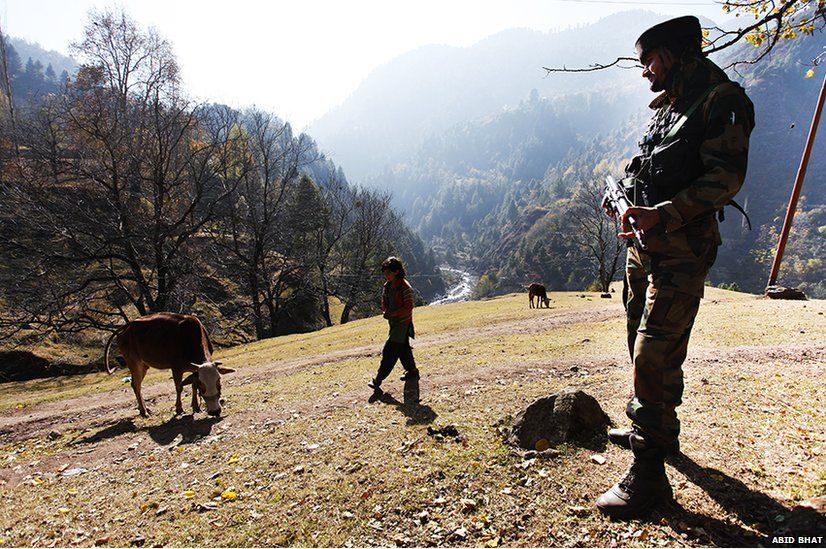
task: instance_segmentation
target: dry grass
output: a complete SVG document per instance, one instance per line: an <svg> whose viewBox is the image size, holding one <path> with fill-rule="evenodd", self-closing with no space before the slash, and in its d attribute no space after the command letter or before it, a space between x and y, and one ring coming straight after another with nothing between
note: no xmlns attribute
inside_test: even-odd
<svg viewBox="0 0 826 549"><path fill-rule="evenodd" d="M367 319L301 336L290 336L224 350L219 355L239 372L226 378L227 416L218 421L201 416L169 419L174 401L171 382L159 371L153 378L155 417L137 418L129 389L105 374L3 386L0 446L0 539L4 545L128 545L142 535L147 545L245 546L250 545L486 545L689 546L754 544L793 518L791 510L797 502L826 493L823 366L826 359L826 302L774 302L711 288L697 321L686 371L683 449L687 457L668 465L678 503L639 521L611 523L593 510L593 499L623 472L629 455L598 437L585 446L569 445L553 460L528 461L502 444L494 425L501 417L516 413L535 398L569 387L581 388L594 396L618 424L631 387L620 306L591 294L554 294L551 310L528 310L524 295L416 310L416 358L423 371L420 406L404 405L401 383L390 377L387 402L368 403L365 381L374 373L387 325L379 318ZM456 425L463 440L439 440L427 434L427 426ZM87 472L67 477L61 472L82 466ZM608 460L601 466L589 458L597 452Z"/></svg>

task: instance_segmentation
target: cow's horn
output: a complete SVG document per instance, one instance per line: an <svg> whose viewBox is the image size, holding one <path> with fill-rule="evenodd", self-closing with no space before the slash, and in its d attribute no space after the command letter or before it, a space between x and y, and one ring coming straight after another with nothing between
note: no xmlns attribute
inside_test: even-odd
<svg viewBox="0 0 826 549"><path fill-rule="evenodd" d="M202 366L199 364L195 363L191 363L190 362L191 366L197 367L195 368L199 368Z"/></svg>

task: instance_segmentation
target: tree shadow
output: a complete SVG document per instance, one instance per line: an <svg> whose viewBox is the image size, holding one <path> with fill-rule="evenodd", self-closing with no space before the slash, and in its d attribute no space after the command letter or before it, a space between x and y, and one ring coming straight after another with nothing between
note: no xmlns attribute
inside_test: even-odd
<svg viewBox="0 0 826 549"><path fill-rule="evenodd" d="M741 481L711 467L703 467L684 454L669 456L668 462L691 482L700 488L725 510L736 515L739 521L755 529L747 529L737 525L687 510L675 502L661 514L673 524L686 525L689 534L706 537L709 544L734 547L762 545L771 541L771 537L788 535L823 536L826 531L826 518L815 510L799 506L791 510L764 493L751 489Z"/></svg>
<svg viewBox="0 0 826 549"><path fill-rule="evenodd" d="M398 401L392 394L379 389L375 390L368 400L370 404L378 401L395 406L400 411L407 417L406 425L424 425L432 423L439 415L429 406L420 402L419 379L405 380L403 395L403 402Z"/></svg>

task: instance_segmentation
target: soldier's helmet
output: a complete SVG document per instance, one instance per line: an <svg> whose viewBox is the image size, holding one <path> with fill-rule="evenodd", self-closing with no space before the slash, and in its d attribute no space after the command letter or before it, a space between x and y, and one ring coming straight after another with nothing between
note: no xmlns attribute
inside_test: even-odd
<svg viewBox="0 0 826 549"><path fill-rule="evenodd" d="M665 47L678 57L689 51L700 54L702 46L702 30L698 18L694 16L683 16L662 22L650 28L641 34L635 44L637 55L641 62L647 53L656 47Z"/></svg>

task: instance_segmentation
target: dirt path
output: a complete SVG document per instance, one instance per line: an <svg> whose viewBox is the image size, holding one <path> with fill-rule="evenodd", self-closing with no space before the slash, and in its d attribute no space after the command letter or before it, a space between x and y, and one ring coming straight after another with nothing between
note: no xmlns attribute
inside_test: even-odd
<svg viewBox="0 0 826 549"><path fill-rule="evenodd" d="M0 480L13 487L34 471L55 470L83 454L83 462L93 466L110 461L125 450L127 445L146 440L160 446L173 443L184 432L191 438L209 434L212 421L185 416L171 419L160 425L151 426L156 420L139 418L134 409L134 396L129 388L100 395L90 395L38 406L27 413L0 418L0 442L14 443L58 433L67 426L82 433L73 440L66 450L28 467L0 468ZM618 351L610 354L548 362L547 359L526 357L521 369L515 370L511 361L482 365L471 370L461 369L434 373L423 380L424 405L437 399L455 398L497 383L528 382L544 377L553 376L575 379L579 377L629 368L624 353ZM709 367L719 363L732 364L769 365L781 361L793 363L826 361L826 344L790 347L785 345L744 346L725 349L694 348L685 364L687 369ZM292 403L263 412L233 411L228 417L233 428L242 431L265 422L285 422L299 415L304 420L325 416L334 410L362 406L370 395L367 388L331 396L315 402ZM471 335L519 333L544 330L569 323L603 320L617 313L607 308L588 315L560 315L537 320L512 322L424 338L419 343L419 348L467 338ZM314 356L256 366L245 373L241 386L265 379L286 375L319 365L375 354L373 347L331 352ZM156 383L144 391L148 402L173 398L174 391L170 383ZM387 393L387 402L400 404L403 397L400 391ZM118 436L134 432L138 438Z"/></svg>
<svg viewBox="0 0 826 549"><path fill-rule="evenodd" d="M120 389L36 405L22 410L12 410L0 417L0 442L12 442L38 436L42 436L71 424L73 428L88 429L107 423L112 414L125 414L135 410L135 398L130 386L126 385ZM601 308L574 312L569 311L553 313L545 316L467 328L451 332L421 337L416 340L415 348L426 348L451 342L500 335L520 333L538 333L573 324L602 321L621 316L623 310L618 304ZM240 371L243 376L240 385L291 375L300 371L322 365L368 357L378 357L380 350L374 344L293 359L275 361L244 368ZM150 411L154 403L174 398L174 387L170 381L166 380L143 386L142 392Z"/></svg>

